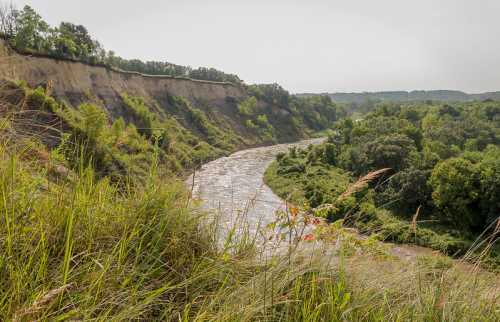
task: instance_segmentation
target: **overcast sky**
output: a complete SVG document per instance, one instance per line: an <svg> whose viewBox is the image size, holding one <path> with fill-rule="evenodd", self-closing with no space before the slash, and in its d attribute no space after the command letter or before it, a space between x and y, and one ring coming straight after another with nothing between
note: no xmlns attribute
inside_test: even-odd
<svg viewBox="0 0 500 322"><path fill-rule="evenodd" d="M456 89L471 92L500 90L500 0L344 0L156 0L33 0L29 1L13 0L17 6L31 5L52 25L67 21L84 25L109 50L113 50L122 57L149 60L164 60L183 65L212 67L238 75L248 83L263 83L278 82L292 92L323 92L434 89Z"/></svg>

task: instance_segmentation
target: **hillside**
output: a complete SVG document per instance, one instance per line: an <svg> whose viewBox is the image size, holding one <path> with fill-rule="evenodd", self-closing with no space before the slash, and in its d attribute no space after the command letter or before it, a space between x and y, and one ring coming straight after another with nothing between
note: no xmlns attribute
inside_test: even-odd
<svg viewBox="0 0 500 322"><path fill-rule="evenodd" d="M113 114L119 115L122 103L121 93L144 97L148 101L157 100L162 103L168 95L186 97L194 104L198 103L208 105L223 106L227 97L232 97L236 99L245 97L246 93L243 87L229 83L196 80L166 76L150 76L132 72L119 71L113 69L69 60L18 54L6 44L5 40L0 40L0 57L2 64L0 68L0 77L12 79L25 80L32 88L41 85L46 86L49 81L52 85L53 93L58 99L63 100L75 106L82 103L91 101L104 107Z"/></svg>
<svg viewBox="0 0 500 322"><path fill-rule="evenodd" d="M91 104L104 112L107 126L121 119L127 125L132 124L141 132L151 132L147 135L151 144L153 136L161 135L163 142L169 136L186 131L197 140L184 138L180 141L192 147L198 147L198 140L217 150L209 153L210 157L196 159L195 164L245 147L298 140L323 130L344 111L325 98L304 99L293 96L277 84L247 85L236 75L205 67L193 68L164 61L142 61L138 59L125 60L106 48L89 33L85 26L63 21L53 28L29 5L19 10L12 5L0 7L0 59L0 79L21 83L25 90L38 90L48 97L52 97L60 106L74 110L85 104ZM165 130L166 120L177 123L177 131ZM169 137L167 141L179 142ZM179 132L179 126L186 130Z"/></svg>
<svg viewBox="0 0 500 322"><path fill-rule="evenodd" d="M12 119L13 126L19 131L27 131L47 147L68 152L83 143L85 147L83 155L75 156L75 151L70 153L68 168L77 168L80 162L92 160L99 176L108 177L118 182L125 180L142 181L156 155L164 171L181 175L206 162L244 148L299 140L324 130L334 121L344 114L343 109L326 97L300 98L291 95L277 84L249 85L237 83L211 81L170 76L146 75L137 72L123 71L107 65L100 65L68 58L58 58L42 53L32 55L22 54L12 48L6 41L0 40L0 77L1 103L0 116Z"/></svg>
<svg viewBox="0 0 500 322"><path fill-rule="evenodd" d="M432 90L428 91L422 90L418 90L414 91L394 91L372 92L350 93L343 93L341 92L333 93L312 94L312 93L297 94L301 96L328 95L334 102L343 103L356 103L358 104L370 101L398 102L419 101L424 101L428 100L437 101L464 102L468 101L492 99L493 100L500 100L500 92L490 92L475 94L469 94L461 91L449 90Z"/></svg>
<svg viewBox="0 0 500 322"><path fill-rule="evenodd" d="M122 72L99 66L92 66L84 63L50 58L22 55L18 54L2 41L0 41L0 77L12 80L21 80L26 82L30 87L35 88L41 86L45 88L49 85L51 94L57 100L74 107L84 103L92 103L105 110L112 120L122 116L126 117L128 109L123 99L124 94L142 98L148 106L158 105L161 110L178 118L185 127L193 127L180 110L176 110L172 103L172 97L182 97L186 99L195 107L201 110L220 127L235 130L248 139L241 146L259 144L258 140L250 138L254 135L241 126L242 122L238 119L236 103L245 99L248 95L244 87L232 84L177 78L166 76L149 76L128 72ZM294 137L299 137L303 135L298 128ZM261 103L262 109L266 105Z"/></svg>

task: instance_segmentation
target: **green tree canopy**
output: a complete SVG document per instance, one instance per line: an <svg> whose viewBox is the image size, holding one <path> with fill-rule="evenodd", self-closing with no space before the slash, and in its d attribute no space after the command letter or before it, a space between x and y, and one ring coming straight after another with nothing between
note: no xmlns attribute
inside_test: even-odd
<svg viewBox="0 0 500 322"><path fill-rule="evenodd" d="M478 182L478 166L463 158L452 158L439 163L433 170L429 182L433 189L432 197L436 205L442 212L445 217L456 226L471 229L480 229L485 224L485 219L479 212L480 188Z"/></svg>

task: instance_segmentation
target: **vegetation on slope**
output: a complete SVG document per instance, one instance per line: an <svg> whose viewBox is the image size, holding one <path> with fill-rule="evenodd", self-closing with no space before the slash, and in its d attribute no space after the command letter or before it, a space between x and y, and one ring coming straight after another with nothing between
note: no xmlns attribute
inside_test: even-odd
<svg viewBox="0 0 500 322"><path fill-rule="evenodd" d="M2 5L0 9L0 33L4 35L12 47L21 53L45 56L54 58L75 60L95 65L112 66L129 71L134 71L150 75L167 75L214 81L222 81L236 83L247 89L248 100L237 100L228 96L225 104L232 105L239 111L250 136L259 138L253 145L263 142L280 142L301 138L314 132L323 130L345 113L341 107L335 104L327 96L313 97L298 97L291 95L278 84L245 85L237 76L206 68L193 69L164 62L150 62L144 63L138 60L126 60L116 56L113 52L106 52L96 40L90 35L85 27L67 22L62 22L59 27L50 27L37 12L27 5L21 11L11 6ZM198 127L190 128L210 137L213 142L217 131L213 126L206 127L208 119L201 114L215 107L206 106L202 109L203 102L190 102L192 106L175 98L169 98L168 104L179 112L175 115L187 119L183 126L198 122ZM149 106L154 113L160 112L161 107ZM217 147L225 149L229 148L226 144L222 147L216 142ZM245 105L250 105L244 109L239 107ZM227 133L230 138L232 133Z"/></svg>
<svg viewBox="0 0 500 322"><path fill-rule="evenodd" d="M278 84L260 84L248 86L249 97L237 103L237 109L240 119L250 131L266 142L287 142L291 140L311 136L321 131L327 130L335 121L345 117L346 113L343 106L333 103L327 96L313 97L298 97L290 94ZM298 137L296 133L304 133Z"/></svg>
<svg viewBox="0 0 500 322"><path fill-rule="evenodd" d="M300 151L291 150L288 154L278 156L277 161L266 171L266 181L279 195L299 204L307 203L307 207L323 209L316 213L332 221L346 217L346 224L353 225L365 232L375 233L382 239L428 246L450 254L463 255L473 246L479 237L489 236L498 226L500 207L500 104L496 102L475 102L450 105L406 105L384 104L361 120L344 120L337 123L336 130L325 143ZM392 169L378 180L348 198L338 198L348 185L369 172L386 168ZM499 262L498 245L492 252L493 261ZM326 204L332 205L328 207L321 207Z"/></svg>
<svg viewBox="0 0 500 322"><path fill-rule="evenodd" d="M111 178L114 182L131 180L135 181L146 176L152 159L155 155L159 159L162 171L174 174L180 174L213 159L230 153L242 147L294 140L309 136L315 132L315 128L310 128L305 121L313 115L319 115L318 109L329 110L324 123L332 122L341 115L341 109L327 100L323 104L287 111L292 103L284 106L272 105L258 101L254 95L244 99L234 99L229 102L223 119L214 113L214 108L207 107L200 103L200 108L194 107L191 102L183 98L168 95L161 105L153 100L147 100L124 93L121 94L122 110L111 116L108 110L91 103L84 103L74 107L64 102L59 102L50 96L50 86L33 89L21 82L17 84L5 80L2 84L2 99L12 105L10 112L23 112L25 126L29 131L39 134L47 144L69 159L73 168L78 167L82 158L86 162L91 161L99 175ZM285 91L278 87L294 104L307 103L309 99L296 100ZM247 123L254 119L257 124L255 128L246 128L243 124ZM84 147L82 151L74 151L75 144ZM271 100L275 92L269 91L266 97ZM241 107L246 105L252 105L243 113ZM47 125L50 135L42 135L47 133Z"/></svg>
<svg viewBox="0 0 500 322"><path fill-rule="evenodd" d="M5 81L2 85L2 100L7 107L4 113L13 112L23 114L23 119L16 119L16 127L40 137L43 142L51 147L63 158L68 159L70 168L76 169L83 163L92 162L99 177L107 177L115 181L139 180L147 176L153 159L158 158L162 172L177 174L228 153L236 147L234 141L239 139L237 135L224 133L206 119L202 112L198 111L198 121L194 123L207 131L206 135L197 136L180 124L176 119L160 110L156 110L147 106L142 99L124 94L123 98L127 111L120 118L112 120L104 109L91 104L83 104L75 108L59 102L48 96L44 88L32 89L24 85L21 86ZM195 111L188 102L181 98L172 98L189 111ZM81 147L75 151L75 146Z"/></svg>
<svg viewBox="0 0 500 322"><path fill-rule="evenodd" d="M157 91L148 97L132 97L131 93L117 93L107 107L97 96L87 90L80 90L77 83L75 92L81 92L81 96L60 88L54 91L59 94L61 99L72 102L75 106L86 103L96 104L103 108L109 107L113 115L107 115L108 123L117 121L119 117L123 117L126 124L133 123L141 135L150 141L154 141L153 132L160 134L161 130L152 130L153 126L161 129L165 122L172 124L176 121L194 135L217 150L217 155L229 152L241 147L298 140L323 130L346 113L343 108L326 97L302 98L291 95L278 84L239 85L237 97L229 96L213 99L203 96L189 99L169 95L167 90L163 93ZM0 28L10 44L19 52L56 58L69 59L92 64L117 66L154 75L163 74L191 76L201 79L231 81L230 76L210 71L197 71L193 74L178 70L177 66L153 62L149 67L139 67L142 63L133 63L131 68L122 65L126 62L104 51L83 26L78 26L65 22L56 28L52 28L29 6L20 10L7 6L0 8ZM52 82L38 77L29 84L35 86ZM199 164L200 159L210 159L194 157L194 165ZM183 141L195 142L194 139L187 138ZM205 149L205 143L200 148Z"/></svg>
<svg viewBox="0 0 500 322"><path fill-rule="evenodd" d="M224 101L206 101L201 97L188 101L184 98L158 94L153 98L133 97L128 93L117 93L122 96L122 103L118 98L113 107L113 115L107 115L111 122L117 121L116 117L122 116L127 123L132 122L138 129L141 135L153 142L151 126L162 127L158 122L167 122L166 118L173 118L194 135L222 152L234 151L238 147L249 146L297 140L311 135L315 132L323 130L345 113L343 109L326 97L302 98L291 95L278 84L246 85L240 83L243 93L247 93L246 97L225 97ZM50 28L37 13L28 6L21 10L6 6L0 8L0 28L12 46L20 52L57 58L69 59L92 64L102 64L121 65L105 55L99 45L88 33L85 27L64 22L57 28ZM89 102L104 107L99 99L83 89L83 94L72 101L72 93L58 93L76 105ZM161 63L152 63L157 69L130 69L153 74L172 74L168 68L160 68ZM198 79L219 80L230 80L224 76L213 75L210 70L206 78L201 71L196 73ZM51 80L38 79L29 85L37 86ZM183 76L193 76L182 71ZM193 164L199 164L199 157ZM187 141L194 142L189 137ZM180 75L174 71L173 75Z"/></svg>

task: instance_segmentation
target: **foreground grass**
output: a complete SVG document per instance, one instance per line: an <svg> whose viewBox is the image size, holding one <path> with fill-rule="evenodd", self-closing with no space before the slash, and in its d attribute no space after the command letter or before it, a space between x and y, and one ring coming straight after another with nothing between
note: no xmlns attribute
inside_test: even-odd
<svg viewBox="0 0 500 322"><path fill-rule="evenodd" d="M193 321L408 321L492 321L500 319L497 276L477 270L473 272L434 257L414 263L399 260L384 252L376 241L359 243L339 227L330 227L330 235L337 243L305 243L298 238L288 253L263 254L255 241L243 238L227 243L224 250L218 249L214 229L195 208L181 182L159 176L153 167L143 186L117 186L105 178L97 180L92 168L82 165L78 171L62 176L60 161L40 157L45 154L37 144L13 142L4 137L0 146L0 321L29 321L91 320L102 321L140 320Z"/></svg>

